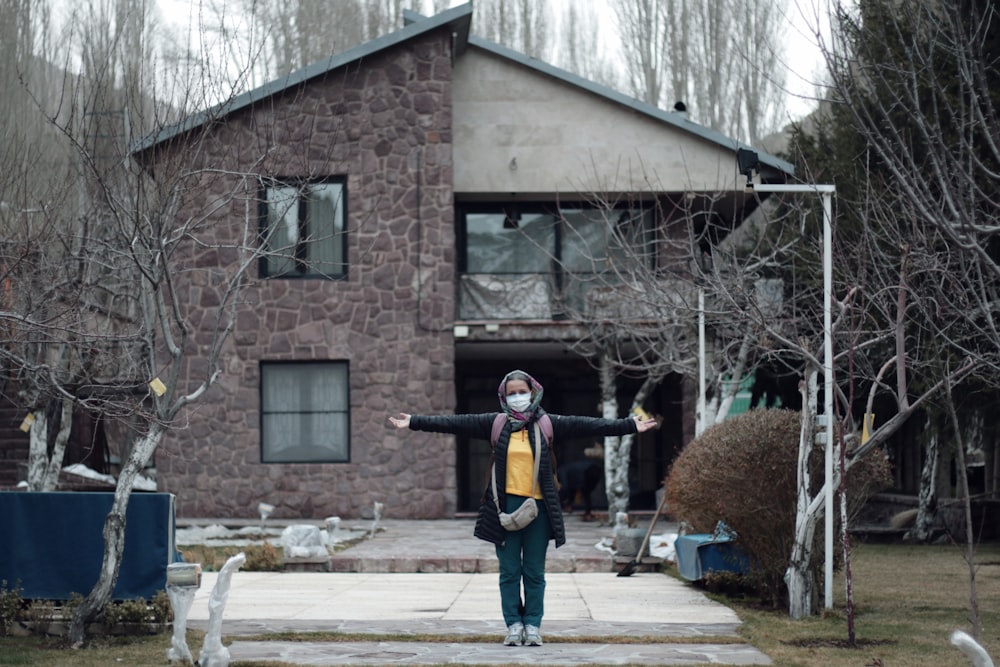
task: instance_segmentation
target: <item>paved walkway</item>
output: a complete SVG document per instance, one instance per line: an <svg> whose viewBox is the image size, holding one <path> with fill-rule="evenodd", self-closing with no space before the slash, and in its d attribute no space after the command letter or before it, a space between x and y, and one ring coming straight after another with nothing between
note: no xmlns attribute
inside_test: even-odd
<svg viewBox="0 0 1000 667"><path fill-rule="evenodd" d="M419 665L452 663L565 665L604 664L692 665L703 664L758 665L771 663L768 657L738 638L739 619L731 609L709 600L693 587L659 572L639 571L628 577L615 576L622 566L602 547L610 538L613 529L567 516L567 545L549 551L545 617L542 627L543 647L504 647L500 641L503 635L493 547L472 537L472 519L429 521L382 520L375 535L335 554L329 572L235 572L223 617L223 640L229 647L232 660L278 660L297 665ZM385 641L317 642L249 641L242 636L286 632L337 632L387 636L438 635L467 641ZM217 576L206 572L189 615L189 628L208 628L208 600ZM606 641L619 635L642 640L638 643L621 644ZM676 527L661 523L657 534ZM356 522L355 531L364 531L363 522Z"/></svg>

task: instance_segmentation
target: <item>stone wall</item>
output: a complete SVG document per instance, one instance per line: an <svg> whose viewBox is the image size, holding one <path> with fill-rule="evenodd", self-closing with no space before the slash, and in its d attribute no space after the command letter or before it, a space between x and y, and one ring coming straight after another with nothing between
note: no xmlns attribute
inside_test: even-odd
<svg viewBox="0 0 1000 667"><path fill-rule="evenodd" d="M255 197L259 181L238 176L347 176L348 276L346 280L273 279L255 282L244 292L233 334L225 347L222 376L211 390L182 415L183 423L170 433L156 454L160 490L175 493L180 517L254 517L261 500L276 506L273 518L370 517L374 501L385 503L385 516L396 518L437 518L451 515L455 508L455 451L453 438L391 429L386 417L401 411L435 413L454 410L453 337L455 256L451 138L451 36L442 29L402 43L229 115L204 134L190 135L158 156L161 166L182 155L189 159L197 141L200 166L212 168L192 176L198 186L187 190L184 213L197 215L222 203L205 228L206 243L201 250L192 249L192 269L182 287L191 313L203 323L191 341L198 348L185 368L189 388L200 380L219 304L223 303L220 275L238 262L238 253L221 251L214 244L229 241L245 215L257 216ZM350 463L341 464L261 464L259 430L259 365L261 361L348 360L350 383Z"/></svg>

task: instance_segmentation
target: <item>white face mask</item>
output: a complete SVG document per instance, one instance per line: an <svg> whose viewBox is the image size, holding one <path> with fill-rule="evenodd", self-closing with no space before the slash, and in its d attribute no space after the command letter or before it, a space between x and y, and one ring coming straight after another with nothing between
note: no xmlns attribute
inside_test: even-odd
<svg viewBox="0 0 1000 667"><path fill-rule="evenodd" d="M532 398L530 394L516 394L507 396L507 402L511 409L518 412L522 412L528 408L532 402Z"/></svg>

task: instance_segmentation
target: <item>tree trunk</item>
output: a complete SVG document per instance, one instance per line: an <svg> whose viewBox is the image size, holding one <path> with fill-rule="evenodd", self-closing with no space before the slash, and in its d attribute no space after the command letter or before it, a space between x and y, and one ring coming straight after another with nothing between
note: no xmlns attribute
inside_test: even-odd
<svg viewBox="0 0 1000 667"><path fill-rule="evenodd" d="M848 646L856 649L856 632L851 547L847 503L847 475L844 442L839 442L840 453L839 459L840 482L839 486L840 504L841 536L843 547L845 587L845 602L848 631Z"/></svg>
<svg viewBox="0 0 1000 667"><path fill-rule="evenodd" d="M739 389L747 366L747 362L751 348L752 337L749 333L744 335L741 343L736 362L731 369L732 374L728 380L720 377L718 384L721 398L714 416L714 424L719 424L726 420Z"/></svg>
<svg viewBox="0 0 1000 667"><path fill-rule="evenodd" d="M800 433L799 453L797 467L797 491L795 535L788 567L784 577L789 597L789 616L794 619L801 619L812 614L815 600L813 596L814 584L811 567L815 528L822 513L814 508L820 498L810 498L810 458L814 446L817 403L817 371L811 368L807 373L803 399L802 426Z"/></svg>
<svg viewBox="0 0 1000 667"><path fill-rule="evenodd" d="M966 557L969 574L970 619L972 624L972 637L978 640L981 628L976 580L975 538L971 510L971 499L969 490L965 455L966 444L962 434L962 427L956 409L952 393L951 383L947 382L946 387L948 402L948 407L956 439L956 446L958 462L958 490L963 504L966 533Z"/></svg>
<svg viewBox="0 0 1000 667"><path fill-rule="evenodd" d="M60 403L61 408L58 428L51 455L48 453L49 431L55 424L49 418L47 409L42 409L36 413L35 418L29 433L28 484L28 491L52 491L56 489L72 424L73 402L64 398Z"/></svg>
<svg viewBox="0 0 1000 667"><path fill-rule="evenodd" d="M937 510L937 482L940 452L939 430L933 422L932 412L928 411L926 415L926 420L924 432L925 439L924 446L925 460L921 471L920 484L918 495L918 508L914 527L907 533L907 538L919 542L929 542L932 536L932 528L936 518Z"/></svg>
<svg viewBox="0 0 1000 667"><path fill-rule="evenodd" d="M29 491L43 491L43 487L46 467L48 459L47 449L48 443L48 421L44 409L38 411L31 426L29 434L29 450L27 479Z"/></svg>
<svg viewBox="0 0 1000 667"><path fill-rule="evenodd" d="M85 626L102 612L111 598L119 574L124 544L127 510L135 479L157 447L165 430L161 424L154 422L147 434L136 442L120 473L111 510L107 516L103 532L104 542L104 553L99 577L93 588L74 613L68 631L68 639L75 648L81 646L85 640Z"/></svg>
<svg viewBox="0 0 1000 667"><path fill-rule="evenodd" d="M61 413L58 432L57 432L52 452L49 456L44 474L42 491L51 491L57 488L59 476L63 465L66 447L71 432L73 412L73 401L64 397L61 402Z"/></svg>
<svg viewBox="0 0 1000 667"><path fill-rule="evenodd" d="M748 333L743 337L737 357L735 362L729 370L729 377L720 373L715 380L715 391L712 399L707 401L704 424L708 427L719 424L725 421L741 385L746 370L752 343L752 334Z"/></svg>
<svg viewBox="0 0 1000 667"><path fill-rule="evenodd" d="M627 512L629 497L628 469L630 460L623 456L623 439L615 436L606 436L604 442L605 482L608 505L608 515L611 520L620 512ZM600 388L602 400L602 418L615 419L618 415L617 389L612 361L608 356L604 355L601 362L600 373Z"/></svg>

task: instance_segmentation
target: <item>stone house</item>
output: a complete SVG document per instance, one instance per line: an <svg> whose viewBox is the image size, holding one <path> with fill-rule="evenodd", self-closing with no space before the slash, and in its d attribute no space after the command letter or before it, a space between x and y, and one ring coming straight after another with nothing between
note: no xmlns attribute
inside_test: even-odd
<svg viewBox="0 0 1000 667"><path fill-rule="evenodd" d="M250 200L277 251L265 258L238 321L219 384L191 410L189 427L171 432L155 455L159 489L176 494L179 516L254 517L259 501L275 505L274 518L371 517L373 502L384 502L387 517L440 518L473 511L478 504L488 460L488 442L390 429L390 414L494 411L501 375L517 367L530 372L546 386L544 408L553 413L600 415L597 371L567 344L581 333L559 304L582 296L565 291L567 272L587 272L585 260L575 267L572 237L605 243L593 193L613 195L625 218L655 231L669 222L655 203L682 201L690 193L716 193L714 214L736 226L754 207L736 165L737 141L691 122L681 112L666 112L469 34L473 6L466 4L428 18L411 16L403 28L246 93L220 109L194 116L139 145L135 155L151 169L190 150L190 137L199 134L200 161L228 174L255 174ZM648 403L648 410L664 416L664 428L640 436L633 450L633 505L648 508L671 460L692 432L693 390L681 377L668 377ZM188 284L189 307L210 309L219 299L207 277ZM760 151L760 179L784 183L792 166ZM220 177L207 180L193 207L234 190L233 181ZM581 459L590 442L557 442L561 463ZM245 202L220 208L217 240L226 240L226 216L245 215ZM194 259L204 269L227 259L217 253ZM304 224L320 242L301 244ZM636 388L622 382L624 406Z"/></svg>

